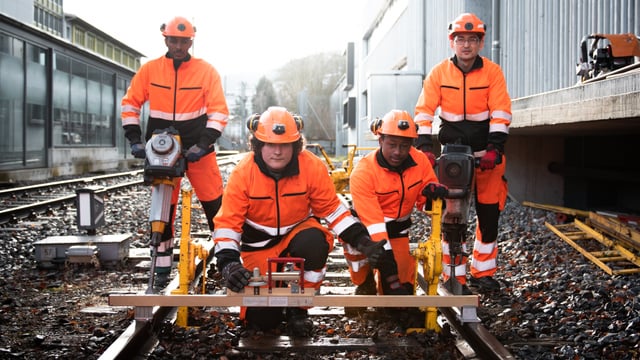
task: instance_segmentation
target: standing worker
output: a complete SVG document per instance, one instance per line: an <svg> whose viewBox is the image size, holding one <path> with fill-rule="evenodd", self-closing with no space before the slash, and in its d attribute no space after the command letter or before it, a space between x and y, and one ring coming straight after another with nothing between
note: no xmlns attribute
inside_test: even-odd
<svg viewBox="0 0 640 360"><path fill-rule="evenodd" d="M126 94L122 100L122 122L126 137L130 142L132 155L137 158L145 158L145 147L142 137L140 122L140 114L144 104L149 101L149 116L145 135L148 142L154 130L172 127L178 131L188 164L186 174L203 208L211 231L214 230L213 218L220 208L223 186L221 175L217 164L214 144L225 128L229 114L219 74L215 68L204 60L193 57L188 52L192 45L196 29L189 21L182 17L176 17L160 27L168 50L165 55L144 64L133 78ZM165 229L161 242L157 248L156 267L156 287L164 287L168 281L172 265L175 212L180 190L181 178L175 178L171 201L170 224Z"/></svg>
<svg viewBox="0 0 640 360"><path fill-rule="evenodd" d="M347 243L344 248L345 257L349 266L352 281L357 287L355 291L356 295L374 295L378 292L382 294L409 295L414 293L413 285L415 276L416 263L409 248L409 229L412 223L411 218L414 208L423 209L427 197L431 199L442 198L447 194L447 188L439 183L429 159L412 146L417 136L416 125L408 112L403 110L392 110L381 119L375 119L371 125L371 130L378 138L379 148L363 157L355 167L350 177L350 191L354 208L359 218L366 227L373 241L385 241L385 248L393 263L397 264L398 272L394 279L386 278L390 275L384 273L384 269L380 269L377 283L366 257Z"/></svg>
<svg viewBox="0 0 640 360"><path fill-rule="evenodd" d="M435 161L431 136L435 111L439 106L441 123L438 137L441 144L462 144L470 146L480 164L475 173L475 205L477 217L476 234L470 270L471 274L470 284L482 290L500 290L500 284L494 278L497 268L497 239L499 215L506 201L507 187L504 177L505 167L504 147L511 121L511 102L502 70L497 64L478 54L483 47L486 25L472 13L462 13L449 26L450 46L456 54L434 66L424 81L422 91L417 102L415 120L419 127L416 147L424 152ZM455 264L455 276L461 284L466 284L466 256ZM446 241L443 245L443 274L445 282L451 275L449 249Z"/></svg>
<svg viewBox="0 0 640 360"><path fill-rule="evenodd" d="M301 118L290 113L284 107L270 107L262 115L256 114L248 118L247 125L253 134L251 141L252 152L241 160L230 175L225 190L221 209L215 218L216 229L214 235L216 264L228 289L237 292L249 284L253 269L258 268L263 276L268 270L268 258L295 257L304 259L304 288L318 292L325 275L327 258L334 245L334 235L319 222L322 218L332 231L368 255L371 262L377 264L383 253L382 243L373 242L364 227L338 199L335 188L324 163L312 153L303 149L303 140L300 133L303 123ZM294 336L311 336L312 326L306 308L288 307L284 313L282 307L241 307L240 319L249 326L264 331L275 329L286 320L287 331Z"/></svg>

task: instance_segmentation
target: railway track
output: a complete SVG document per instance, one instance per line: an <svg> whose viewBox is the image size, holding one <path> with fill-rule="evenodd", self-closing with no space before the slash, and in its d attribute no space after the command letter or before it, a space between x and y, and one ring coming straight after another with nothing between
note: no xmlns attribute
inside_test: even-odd
<svg viewBox="0 0 640 360"><path fill-rule="evenodd" d="M40 217L48 211L57 207L63 208L76 199L76 190L89 187L101 188L96 192L108 194L117 190L143 184L141 169L135 171L88 177L22 187L1 191L2 207L0 211L1 224L11 221L17 221ZM366 332L341 336L336 334L320 333L310 339L303 340L284 336L267 336L259 337L242 335L229 328L226 333L233 333L234 351L257 353L269 353L275 351L309 353L327 353L338 351L383 351L400 352L421 347L425 343L414 336L405 336L399 333L393 336L383 336ZM178 308L169 306L155 306L144 320L133 320L119 336L100 354L100 359L124 359L145 358L157 351L162 333L167 331L167 325L174 322ZM322 318L321 322L332 321L338 323L344 320L344 312L342 307L318 307L318 313L311 311L312 318ZM349 284L348 275L333 273L329 275L330 284L339 283L341 287L327 286L329 292L347 294L353 293L353 287L344 284ZM222 309L218 307L195 307L190 309L200 312L220 311L231 319L237 319L237 310L233 307ZM223 170L231 167L240 159L237 155L220 158L219 164ZM344 270L345 266L340 255L332 254L336 267ZM213 280L214 285L206 284L211 291L220 291L220 284ZM129 291L145 292L142 286L142 280L139 286L129 286ZM195 278L200 280L204 262L200 262L197 269L198 273ZM369 315L375 318L384 315L376 314L380 309L374 310L370 308ZM127 267L141 269L133 260ZM177 280L174 280L167 289L175 288ZM123 294L121 288L109 293ZM194 288L200 285L193 284Z"/></svg>
<svg viewBox="0 0 640 360"><path fill-rule="evenodd" d="M63 207L76 199L77 191L86 188L94 188L96 194L102 194L137 185L143 184L143 170L136 170L77 178L4 189L0 190L0 225L26 218L34 218L41 214ZM235 164L241 155L234 154L217 157L220 166Z"/></svg>
<svg viewBox="0 0 640 360"><path fill-rule="evenodd" d="M217 312L236 320L240 297L220 295L221 291L219 282L214 285L214 291L219 295L198 295L172 296L170 290L176 286L175 280L162 295L152 295L116 294L111 296L119 306L120 302L134 301L136 318L124 333L101 355L100 360L145 358L156 351L162 331L166 331L165 323L173 323L178 308L174 306L162 306L170 303L174 305L186 306L198 313L208 313ZM233 351L240 353L244 352L273 354L280 352L301 354L327 354L354 351L365 351L401 353L424 348L425 344L419 335L409 335L399 332L393 336L381 336L375 331L346 336L337 334L334 329L316 332L311 338L296 338L284 335L264 334L242 335L233 329L227 329L227 333L234 332L229 341L234 342ZM510 359L514 358L494 336L476 319L471 323L463 323L455 308L442 308L442 326L459 334L457 358L476 359ZM331 302L328 297L352 294L354 289L344 268L344 260L340 246L330 255L329 270L326 286L322 287L322 293L314 298L321 303ZM310 311L311 316L322 328L326 323L344 321L345 317L343 307L324 304L324 306L315 306ZM377 297L378 303L372 306L373 300L365 300L369 306L368 315L361 315L375 318L389 316L382 307L395 307ZM424 325L425 314L417 311L413 313L418 317L411 323ZM358 322L363 319L359 317L348 321ZM157 306L146 306L155 300ZM193 284L194 289L200 289L200 284ZM199 271L203 270L200 262ZM219 304L230 305L226 307Z"/></svg>

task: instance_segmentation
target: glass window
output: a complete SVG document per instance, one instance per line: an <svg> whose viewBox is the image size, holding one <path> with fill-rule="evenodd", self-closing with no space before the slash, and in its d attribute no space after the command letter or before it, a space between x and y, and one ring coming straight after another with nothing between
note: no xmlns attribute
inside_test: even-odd
<svg viewBox="0 0 640 360"><path fill-rule="evenodd" d="M71 67L72 73L71 80L70 95L71 135L72 136L70 145L87 144L88 128L86 112L87 102L87 64L72 59Z"/></svg>
<svg viewBox="0 0 640 360"><path fill-rule="evenodd" d="M113 136L113 127L115 120L115 105L116 101L114 87L115 75L111 73L103 72L101 90L102 96L101 111L99 119L99 125L97 133L97 144L106 145L110 146L114 145Z"/></svg>
<svg viewBox="0 0 640 360"><path fill-rule="evenodd" d="M42 166L46 165L46 123L49 119L47 97L48 92L47 83L47 54L45 49L27 43L26 50L27 65L26 78L27 89L26 94L27 110L25 128L28 135L28 141L25 142L26 148L26 156L27 166Z"/></svg>
<svg viewBox="0 0 640 360"><path fill-rule="evenodd" d="M55 54L53 70L53 106L54 110L53 115L53 124L52 128L53 144L55 146L67 145L73 143L72 127L69 114L70 100L71 72L71 62L69 58L60 54Z"/></svg>
<svg viewBox="0 0 640 360"><path fill-rule="evenodd" d="M2 153L2 157L0 161L0 167L15 167L24 165L24 115L23 111L24 97L23 99L25 76L25 71L23 65L23 50L24 46L23 42L0 32L0 74L2 74L2 81L0 81L0 153Z"/></svg>

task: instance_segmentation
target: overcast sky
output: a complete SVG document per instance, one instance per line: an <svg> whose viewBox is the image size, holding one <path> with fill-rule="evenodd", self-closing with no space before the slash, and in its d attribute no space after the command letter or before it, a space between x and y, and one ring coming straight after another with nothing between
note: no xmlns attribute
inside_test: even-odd
<svg viewBox="0 0 640 360"><path fill-rule="evenodd" d="M85 0L64 0L64 12L76 15L150 58L155 58L167 51L159 29L161 24L176 16L183 16L192 21L197 30L193 48L195 56L203 58L213 64L223 76L242 73L252 73L267 74L285 64L290 60L325 51L344 51L347 42L355 41L362 36L361 21L361 9L366 0L114 0L98 3Z"/></svg>

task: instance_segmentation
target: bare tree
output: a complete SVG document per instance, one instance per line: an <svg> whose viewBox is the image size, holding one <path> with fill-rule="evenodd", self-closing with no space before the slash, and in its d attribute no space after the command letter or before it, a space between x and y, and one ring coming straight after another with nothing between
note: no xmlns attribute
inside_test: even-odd
<svg viewBox="0 0 640 360"><path fill-rule="evenodd" d="M261 113L265 111L268 107L278 105L276 92L271 81L263 75L259 80L256 86L256 92L252 100L252 109L253 113Z"/></svg>
<svg viewBox="0 0 640 360"><path fill-rule="evenodd" d="M308 139L319 140L335 140L335 117L330 112L330 97L345 70L345 57L336 51L335 53L321 53L291 61L278 70L276 85L281 105L293 112L300 114L305 122L305 135Z"/></svg>

